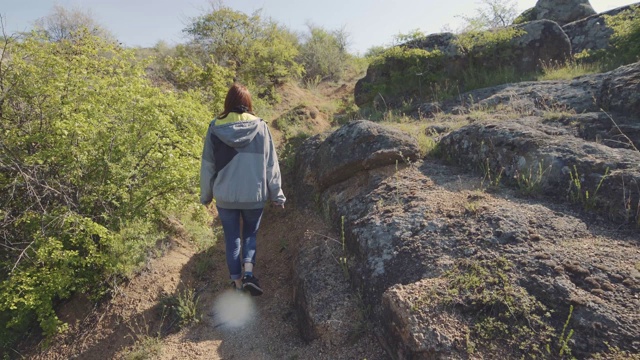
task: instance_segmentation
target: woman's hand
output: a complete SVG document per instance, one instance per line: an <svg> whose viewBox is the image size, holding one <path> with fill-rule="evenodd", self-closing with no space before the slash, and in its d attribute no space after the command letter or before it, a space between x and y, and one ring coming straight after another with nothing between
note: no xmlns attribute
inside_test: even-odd
<svg viewBox="0 0 640 360"><path fill-rule="evenodd" d="M273 206L278 207L284 209L284 203L279 203L275 201L272 202Z"/></svg>

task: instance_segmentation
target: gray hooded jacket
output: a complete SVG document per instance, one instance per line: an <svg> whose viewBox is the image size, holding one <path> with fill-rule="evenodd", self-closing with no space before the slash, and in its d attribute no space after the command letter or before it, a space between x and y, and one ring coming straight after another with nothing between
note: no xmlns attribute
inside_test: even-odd
<svg viewBox="0 0 640 360"><path fill-rule="evenodd" d="M264 207L266 201L273 201L283 205L286 200L281 187L281 176L277 156L267 124L261 119L251 117L254 119L216 125L216 119L210 123L206 137L202 156L200 177L201 203L207 206L215 197L216 205L221 208L232 209L256 209Z"/></svg>

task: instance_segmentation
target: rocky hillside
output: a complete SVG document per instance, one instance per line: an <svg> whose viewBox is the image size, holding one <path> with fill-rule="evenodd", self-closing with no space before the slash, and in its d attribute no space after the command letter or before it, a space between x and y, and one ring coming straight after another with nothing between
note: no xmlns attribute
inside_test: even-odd
<svg viewBox="0 0 640 360"><path fill-rule="evenodd" d="M300 329L305 338L337 344L356 329L349 323L335 322L336 316L365 310L378 339L392 359L580 358L607 359L640 358L640 152L640 61L607 72L558 81L516 82L445 96L452 90L476 89L479 83L502 84L509 70L526 78L543 67L587 54L621 54L614 25L639 15L634 5L596 15L587 1L540 1L508 28L469 34L434 34L388 50L372 62L365 77L357 82L354 94L356 104L363 107L406 108L413 101L412 114L436 148L423 158L417 138L365 120L352 122L334 132L309 138L298 151L292 185L298 206L317 209L342 237L331 243L322 238L299 246L296 267L314 269L314 278L294 271ZM350 280L351 293L336 285L342 277ZM362 299L365 305L353 307L352 298ZM478 74L487 76L478 82Z"/></svg>
<svg viewBox="0 0 640 360"><path fill-rule="evenodd" d="M640 356L640 232L640 110L640 62L606 73L562 81L510 84L463 94L455 101L420 105L424 127L439 144L433 156L420 158L418 144L413 137L365 120L351 122L336 131L309 138L298 152L292 184L297 206L318 209L343 237L331 242L319 237L298 247L296 268L308 269L302 274L294 274L301 331L308 340L321 338L332 344L340 344L344 334L354 331L348 323L337 326L341 314L357 311L348 299L362 298L377 335L392 358L407 359L528 358L626 358ZM336 290L341 276L351 281L350 291Z"/></svg>

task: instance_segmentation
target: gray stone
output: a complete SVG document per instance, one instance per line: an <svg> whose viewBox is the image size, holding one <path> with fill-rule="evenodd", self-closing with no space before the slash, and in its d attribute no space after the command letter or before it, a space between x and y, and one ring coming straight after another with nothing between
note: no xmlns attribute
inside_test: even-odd
<svg viewBox="0 0 640 360"><path fill-rule="evenodd" d="M344 256L341 246L333 240L311 233L307 233L297 246L293 266L294 292L293 296L300 332L303 339L308 342L316 340L320 341L326 346L341 346L348 342L353 334L364 319L357 318L360 313L358 308L359 304L356 295L349 285L344 269L334 260ZM314 270L321 268L322 272Z"/></svg>
<svg viewBox="0 0 640 360"><path fill-rule="evenodd" d="M598 207L606 212L608 216L618 221L625 221L629 219L629 204L640 204L640 153L633 150L612 148L602 144L586 142L573 136L560 133L547 128L536 118L525 118L517 121L505 121L497 123L470 124L443 137L440 145L445 156L460 164L488 164L494 173L502 171L505 181L516 184L524 176L538 181L542 191L546 194L561 198L584 197L575 201L585 202L585 206ZM572 177L579 176L580 189L570 188ZM607 176L602 180L606 172Z"/></svg>
<svg viewBox="0 0 640 360"><path fill-rule="evenodd" d="M538 0L534 8L537 20L545 19L554 21L561 25L585 18L596 13L590 4L588 0Z"/></svg>
<svg viewBox="0 0 640 360"><path fill-rule="evenodd" d="M328 136L324 142L320 144L310 164L311 176L314 180L314 184L321 190L347 179L362 170L368 170L398 162L402 163L415 160L419 157L420 150L416 140L407 134L391 128L385 127L370 121L358 120L349 123Z"/></svg>

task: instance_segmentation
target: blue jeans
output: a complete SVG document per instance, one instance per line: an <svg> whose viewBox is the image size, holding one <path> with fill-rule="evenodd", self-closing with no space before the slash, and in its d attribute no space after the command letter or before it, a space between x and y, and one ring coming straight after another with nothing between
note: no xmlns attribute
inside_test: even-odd
<svg viewBox="0 0 640 360"><path fill-rule="evenodd" d="M256 254L256 237L259 227L263 211L263 209L248 209L244 210L238 209L225 209L217 207L219 217L222 224L224 234L227 263L231 279L234 280L240 279L242 275L241 263L250 263L255 264ZM244 238L244 243L241 247L241 238ZM242 217L242 230L240 227L240 220ZM240 256L242 251L242 259Z"/></svg>

